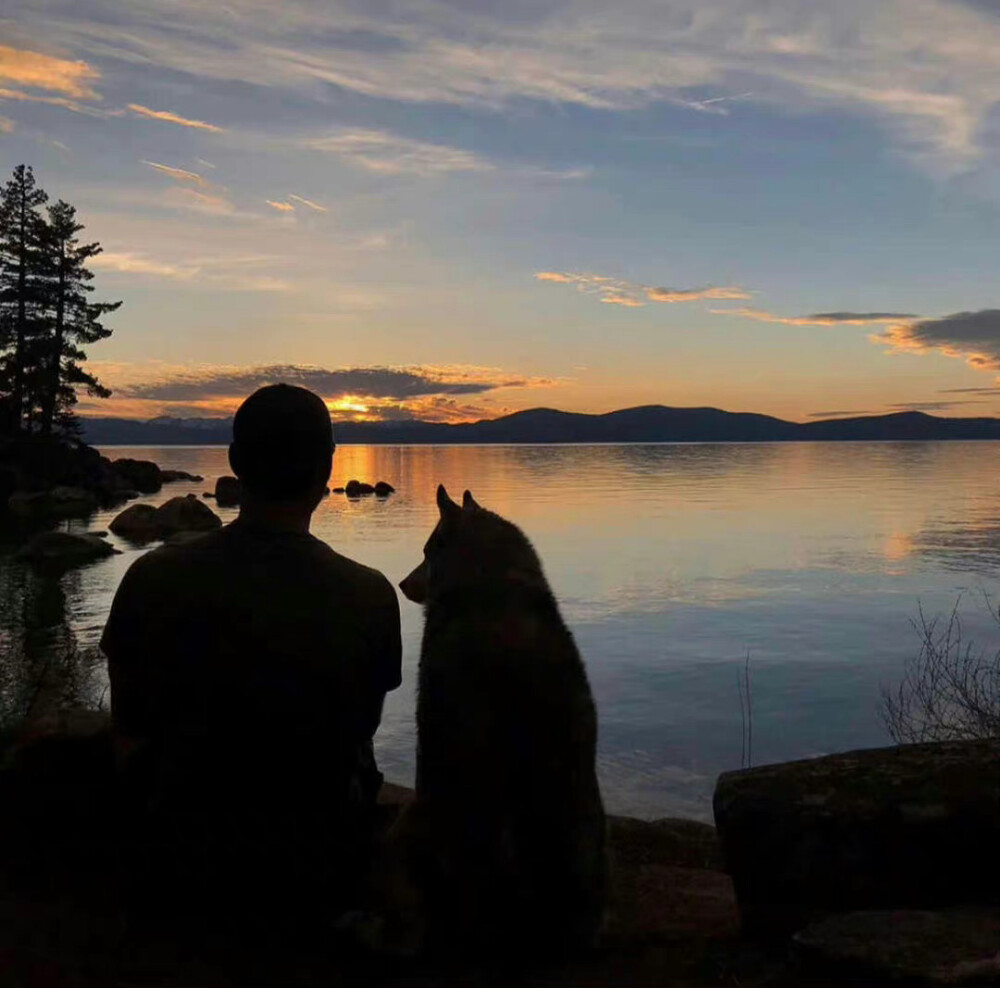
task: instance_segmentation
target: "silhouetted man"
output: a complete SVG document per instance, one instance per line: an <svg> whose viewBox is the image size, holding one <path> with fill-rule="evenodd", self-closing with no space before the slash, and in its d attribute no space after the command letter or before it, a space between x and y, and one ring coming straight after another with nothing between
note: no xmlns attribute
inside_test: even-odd
<svg viewBox="0 0 1000 988"><path fill-rule="evenodd" d="M371 749L385 694L400 684L401 647L398 603L394 589L382 574L348 559L309 534L310 517L322 498L331 468L334 435L323 400L301 388L277 385L259 389L242 404L234 419L229 461L243 488L239 518L220 530L180 544L159 547L133 563L117 592L101 644L109 660L113 731L123 777L138 795L151 835L150 871L141 879L159 896L181 896L177 909L203 905L210 912L268 922L333 909L348 902L370 839L371 812L381 779Z"/></svg>

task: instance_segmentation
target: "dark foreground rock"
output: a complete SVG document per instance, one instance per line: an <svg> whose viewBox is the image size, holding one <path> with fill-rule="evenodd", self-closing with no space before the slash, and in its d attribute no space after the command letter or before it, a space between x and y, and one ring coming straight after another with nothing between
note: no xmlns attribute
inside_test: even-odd
<svg viewBox="0 0 1000 988"><path fill-rule="evenodd" d="M387 482L383 481L378 481L374 486L374 492L377 497L385 497L395 492L395 488Z"/></svg>
<svg viewBox="0 0 1000 988"><path fill-rule="evenodd" d="M1000 831L1000 740L913 745L853 752L723 774L718 780L714 800L715 817L745 928L761 934L788 934L828 915L861 910L920 909L1000 903L1000 882L997 878L997 842Z"/></svg>
<svg viewBox="0 0 1000 988"><path fill-rule="evenodd" d="M61 532L44 532L33 537L16 552L16 557L33 564L67 569L92 562L119 553L102 538L89 534L76 534Z"/></svg>
<svg viewBox="0 0 1000 988"><path fill-rule="evenodd" d="M154 983L169 988L200 985L234 988L241 985L319 986L324 985L406 986L510 984L510 976L492 980L481 970L457 970L421 961L358 955L335 938L275 954L256 944L225 945L196 954L155 928L123 924L115 884L115 862L123 835L116 805L110 739L99 714L58 718L0 756L0 800L7 811L0 815L0 983L62 985L85 988ZM737 931L735 899L728 877L717 869L720 858L713 827L686 820L642 821L615 817L609 819L611 848L616 864L610 920L603 946L594 953L522 976L518 982L528 986L718 986L734 984L730 958ZM379 801L392 814L413 794L409 789L385 784Z"/></svg>
<svg viewBox="0 0 1000 988"><path fill-rule="evenodd" d="M862 983L899 982L929 985L959 985L1000 984L1000 909L953 909L941 911L877 911L848 913L813 924L793 937L805 970L822 971L835 970Z"/></svg>
<svg viewBox="0 0 1000 988"><path fill-rule="evenodd" d="M158 507L146 504L134 504L122 511L110 524L110 530L117 535L139 543L165 538L179 533L211 531L222 526L222 519L192 493L184 497L174 497Z"/></svg>

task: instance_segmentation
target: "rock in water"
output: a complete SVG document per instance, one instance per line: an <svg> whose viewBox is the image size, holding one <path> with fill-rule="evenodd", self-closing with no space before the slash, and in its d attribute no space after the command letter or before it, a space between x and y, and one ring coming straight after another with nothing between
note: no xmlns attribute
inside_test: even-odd
<svg viewBox="0 0 1000 988"><path fill-rule="evenodd" d="M951 985L1000 983L1000 909L955 909L944 911L874 911L849 913L812 924L793 938L794 945L805 963L821 970L827 977L832 969L852 978L851 983L883 984L913 983Z"/></svg>
<svg viewBox="0 0 1000 988"><path fill-rule="evenodd" d="M217 479L215 489L215 497L219 506L226 507L239 506L241 495L241 487L240 482L236 477L230 476L222 476Z"/></svg>
<svg viewBox="0 0 1000 988"><path fill-rule="evenodd" d="M155 462L124 458L113 461L112 468L128 487L133 488L143 493L155 493L159 491L163 481L160 469Z"/></svg>
<svg viewBox="0 0 1000 988"><path fill-rule="evenodd" d="M390 484L384 481L378 481L374 486L374 492L377 497L385 497L394 492L395 488Z"/></svg>
<svg viewBox="0 0 1000 988"><path fill-rule="evenodd" d="M204 478L201 476L178 470L161 470L162 483L167 483L179 481L202 482Z"/></svg>
<svg viewBox="0 0 1000 988"><path fill-rule="evenodd" d="M62 532L46 532L35 536L16 553L17 558L36 564L46 564L67 568L84 564L119 553L102 538L85 534L74 534Z"/></svg>
<svg viewBox="0 0 1000 988"><path fill-rule="evenodd" d="M47 491L30 492L16 491L9 496L7 506L11 513L25 518L63 518L85 516L96 510L98 506L97 496L91 492L81 488L59 485Z"/></svg>
<svg viewBox="0 0 1000 988"><path fill-rule="evenodd" d="M717 783L714 799L715 818L745 927L752 932L786 935L832 913L879 909L921 909L973 904L996 905L998 885L995 868L997 836L1000 830L1000 739L979 741L920 744L852 752L722 774Z"/></svg>
<svg viewBox="0 0 1000 988"><path fill-rule="evenodd" d="M180 532L203 532L221 528L222 520L193 494L185 496L172 498L157 508L147 504L132 505L119 514L111 523L110 528L115 534L132 540L141 542L164 538Z"/></svg>
<svg viewBox="0 0 1000 988"><path fill-rule="evenodd" d="M173 497L156 509L152 521L163 536L181 532L202 532L217 529L222 526L222 519L192 493L184 497Z"/></svg>
<svg viewBox="0 0 1000 988"><path fill-rule="evenodd" d="M143 542L158 538L158 532L154 520L157 512L156 508L148 504L134 504L125 509L112 520L109 526L111 532L122 537L135 541Z"/></svg>
<svg viewBox="0 0 1000 988"><path fill-rule="evenodd" d="M358 497L372 494L376 491L372 485L353 479L346 484L345 493L347 497Z"/></svg>

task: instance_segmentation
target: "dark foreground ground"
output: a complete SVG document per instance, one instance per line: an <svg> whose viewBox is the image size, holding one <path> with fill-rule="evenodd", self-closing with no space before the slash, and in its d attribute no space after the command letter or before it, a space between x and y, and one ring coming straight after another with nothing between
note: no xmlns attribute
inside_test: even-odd
<svg viewBox="0 0 1000 988"><path fill-rule="evenodd" d="M419 986L467 984L691 986L828 985L842 983L801 970L781 947L769 951L741 938L732 884L724 872L714 828L694 821L671 819L650 822L626 818L612 818L611 839L615 872L613 909L604 942L591 954L555 968L535 970L516 975L415 961L390 960L348 952L333 939L279 950L246 944L195 953L161 931L130 929L122 920L110 876L109 848L85 817L62 816L73 860L59 864L47 854L34 863L7 844L0 892L0 985L21 988L104 988L146 985L209 988L360 985ZM405 802L410 791L387 784L381 798L391 806ZM41 829L58 832L52 820ZM5 817L15 808L3 806Z"/></svg>

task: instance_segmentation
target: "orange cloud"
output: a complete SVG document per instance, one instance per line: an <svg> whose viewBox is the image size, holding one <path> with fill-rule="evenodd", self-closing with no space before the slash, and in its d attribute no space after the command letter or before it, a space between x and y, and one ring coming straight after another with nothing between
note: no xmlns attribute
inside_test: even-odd
<svg viewBox="0 0 1000 988"><path fill-rule="evenodd" d="M281 202L270 200L265 200L267 204L277 210L284 212L294 212L295 208L292 204L285 202Z"/></svg>
<svg viewBox="0 0 1000 988"><path fill-rule="evenodd" d="M70 97L84 99L97 97L89 84L99 78L99 72L84 61L72 61L32 51L17 49L0 44L0 78L22 86L62 93Z"/></svg>
<svg viewBox="0 0 1000 988"><path fill-rule="evenodd" d="M888 344L893 351L921 354L935 352L951 357L965 360L970 366L981 370L1000 371L1000 309L961 312L933 319L927 319L889 326L884 332L871 337L872 342Z"/></svg>
<svg viewBox="0 0 1000 988"><path fill-rule="evenodd" d="M210 185L202 176L195 172L142 159L142 163L167 175L180 182L189 182L202 187Z"/></svg>
<svg viewBox="0 0 1000 988"><path fill-rule="evenodd" d="M176 124L181 126L215 132L223 132L223 128L203 121L185 118L169 111L159 111L137 104L128 104L127 109L139 116L160 121Z"/></svg>
<svg viewBox="0 0 1000 988"><path fill-rule="evenodd" d="M752 297L749 292L738 286L709 286L687 289L650 286L621 279L591 274L550 271L542 271L535 274L537 280L563 284L572 284L582 293L596 295L602 303L641 308L648 302L679 303L707 299L748 299Z"/></svg>
<svg viewBox="0 0 1000 988"><path fill-rule="evenodd" d="M303 197L291 193L287 198L295 200L300 203L315 211L324 213L329 211L327 208L315 202Z"/></svg>

